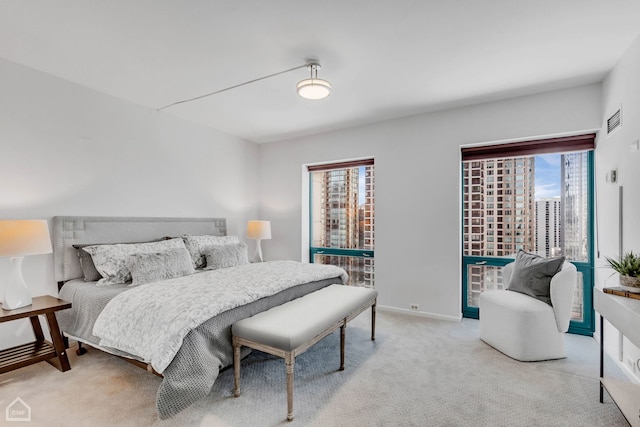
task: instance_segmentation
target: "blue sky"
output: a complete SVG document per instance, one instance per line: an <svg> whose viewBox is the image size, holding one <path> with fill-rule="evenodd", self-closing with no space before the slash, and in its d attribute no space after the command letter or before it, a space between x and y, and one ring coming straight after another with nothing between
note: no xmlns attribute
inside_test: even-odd
<svg viewBox="0 0 640 427"><path fill-rule="evenodd" d="M560 197L561 165L561 154L544 154L535 156L535 200L545 198ZM365 166L359 167L359 206L365 203Z"/></svg>
<svg viewBox="0 0 640 427"><path fill-rule="evenodd" d="M560 197L561 165L561 154L545 154L543 155L535 156L535 198L536 200L544 198Z"/></svg>
<svg viewBox="0 0 640 427"><path fill-rule="evenodd" d="M359 195L359 205L361 205L365 203L365 183L366 179L365 174L365 166L360 166L359 169L359 192L358 197Z"/></svg>

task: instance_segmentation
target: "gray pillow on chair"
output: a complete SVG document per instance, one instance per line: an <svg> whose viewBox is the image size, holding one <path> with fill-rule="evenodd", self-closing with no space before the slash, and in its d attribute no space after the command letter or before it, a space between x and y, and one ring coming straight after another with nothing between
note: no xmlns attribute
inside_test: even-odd
<svg viewBox="0 0 640 427"><path fill-rule="evenodd" d="M551 305L550 292L550 283L553 276L560 271L566 257L545 258L541 256L520 250L516 256L511 278L507 289L513 291L525 294Z"/></svg>

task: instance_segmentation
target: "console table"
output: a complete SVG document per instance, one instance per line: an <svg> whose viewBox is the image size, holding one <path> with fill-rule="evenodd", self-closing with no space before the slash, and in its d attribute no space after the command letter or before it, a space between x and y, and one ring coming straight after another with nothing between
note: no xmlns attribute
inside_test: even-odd
<svg viewBox="0 0 640 427"><path fill-rule="evenodd" d="M613 400L629 423L633 426L640 426L640 385L604 377L604 318L636 346L640 346L640 300L604 293L601 289L595 288L594 293L594 308L600 315L600 402L603 403L603 392L605 388Z"/></svg>
<svg viewBox="0 0 640 427"><path fill-rule="evenodd" d="M0 374L45 360L50 363L53 358L58 360L59 366L54 365L63 372L70 370L70 365L55 314L56 311L71 308L71 303L51 296L39 296L33 298L32 305L12 310L0 309L0 323L29 317L36 340L30 343L21 345L0 351ZM38 316L42 314L46 317L53 343L46 342Z"/></svg>

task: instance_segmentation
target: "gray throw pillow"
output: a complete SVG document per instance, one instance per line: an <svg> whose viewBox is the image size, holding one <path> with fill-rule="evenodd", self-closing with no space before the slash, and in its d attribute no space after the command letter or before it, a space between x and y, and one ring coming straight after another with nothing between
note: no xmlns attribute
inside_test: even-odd
<svg viewBox="0 0 640 427"><path fill-rule="evenodd" d="M206 266L205 270L212 270L231 267L239 265L248 264L247 244L243 243L238 243L236 244L214 245L204 248L203 253L206 259Z"/></svg>
<svg viewBox="0 0 640 427"><path fill-rule="evenodd" d="M130 282L132 279L130 270L127 267L126 262L130 255L141 253L155 253L172 249L181 248L186 249L183 240L179 238L168 240L164 240L155 242L143 243L93 245L82 248L90 254L97 270L101 274L102 278L95 284L99 286Z"/></svg>
<svg viewBox="0 0 640 427"><path fill-rule="evenodd" d="M91 246L87 244L85 245L73 245L76 251L84 277L83 280L87 282L99 281L102 277L97 270L90 254L83 250L82 247Z"/></svg>
<svg viewBox="0 0 640 427"><path fill-rule="evenodd" d="M99 281L103 277L97 269L91 255L86 251L82 249L87 246L108 245L107 243L101 244L97 244L93 243L91 244L76 244L72 245L75 249L80 262L81 268L83 272L84 278L83 280L87 282ZM165 240L169 240L173 237L164 237L161 239L153 240L146 242L133 242L136 243L151 243L160 241Z"/></svg>
<svg viewBox="0 0 640 427"><path fill-rule="evenodd" d="M525 294L551 305L550 292L550 283L553 276L560 271L565 260L565 257L546 258L520 250L516 257L509 285L507 289L513 291Z"/></svg>
<svg viewBox="0 0 640 427"><path fill-rule="evenodd" d="M138 253L130 255L126 261L127 268L130 270L132 278L132 286L180 277L195 273L190 254L185 248L176 248L160 252L150 253Z"/></svg>

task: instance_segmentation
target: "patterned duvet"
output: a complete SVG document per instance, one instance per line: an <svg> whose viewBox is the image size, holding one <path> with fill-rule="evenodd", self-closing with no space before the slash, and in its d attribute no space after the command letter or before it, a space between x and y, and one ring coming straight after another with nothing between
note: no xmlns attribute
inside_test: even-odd
<svg viewBox="0 0 640 427"><path fill-rule="evenodd" d="M89 343L102 347L115 354L127 356L150 363L165 376L157 393L157 408L160 418L165 419L174 415L208 394L221 369L232 364L231 325L239 320L334 283L346 282L346 274L343 269L315 264L304 264L291 261L272 261L198 273L192 276L133 287L122 285L97 287L90 283L72 281L63 286L59 297L73 302L72 309L60 312L58 318L62 331ZM167 333L156 334L159 329Z"/></svg>

